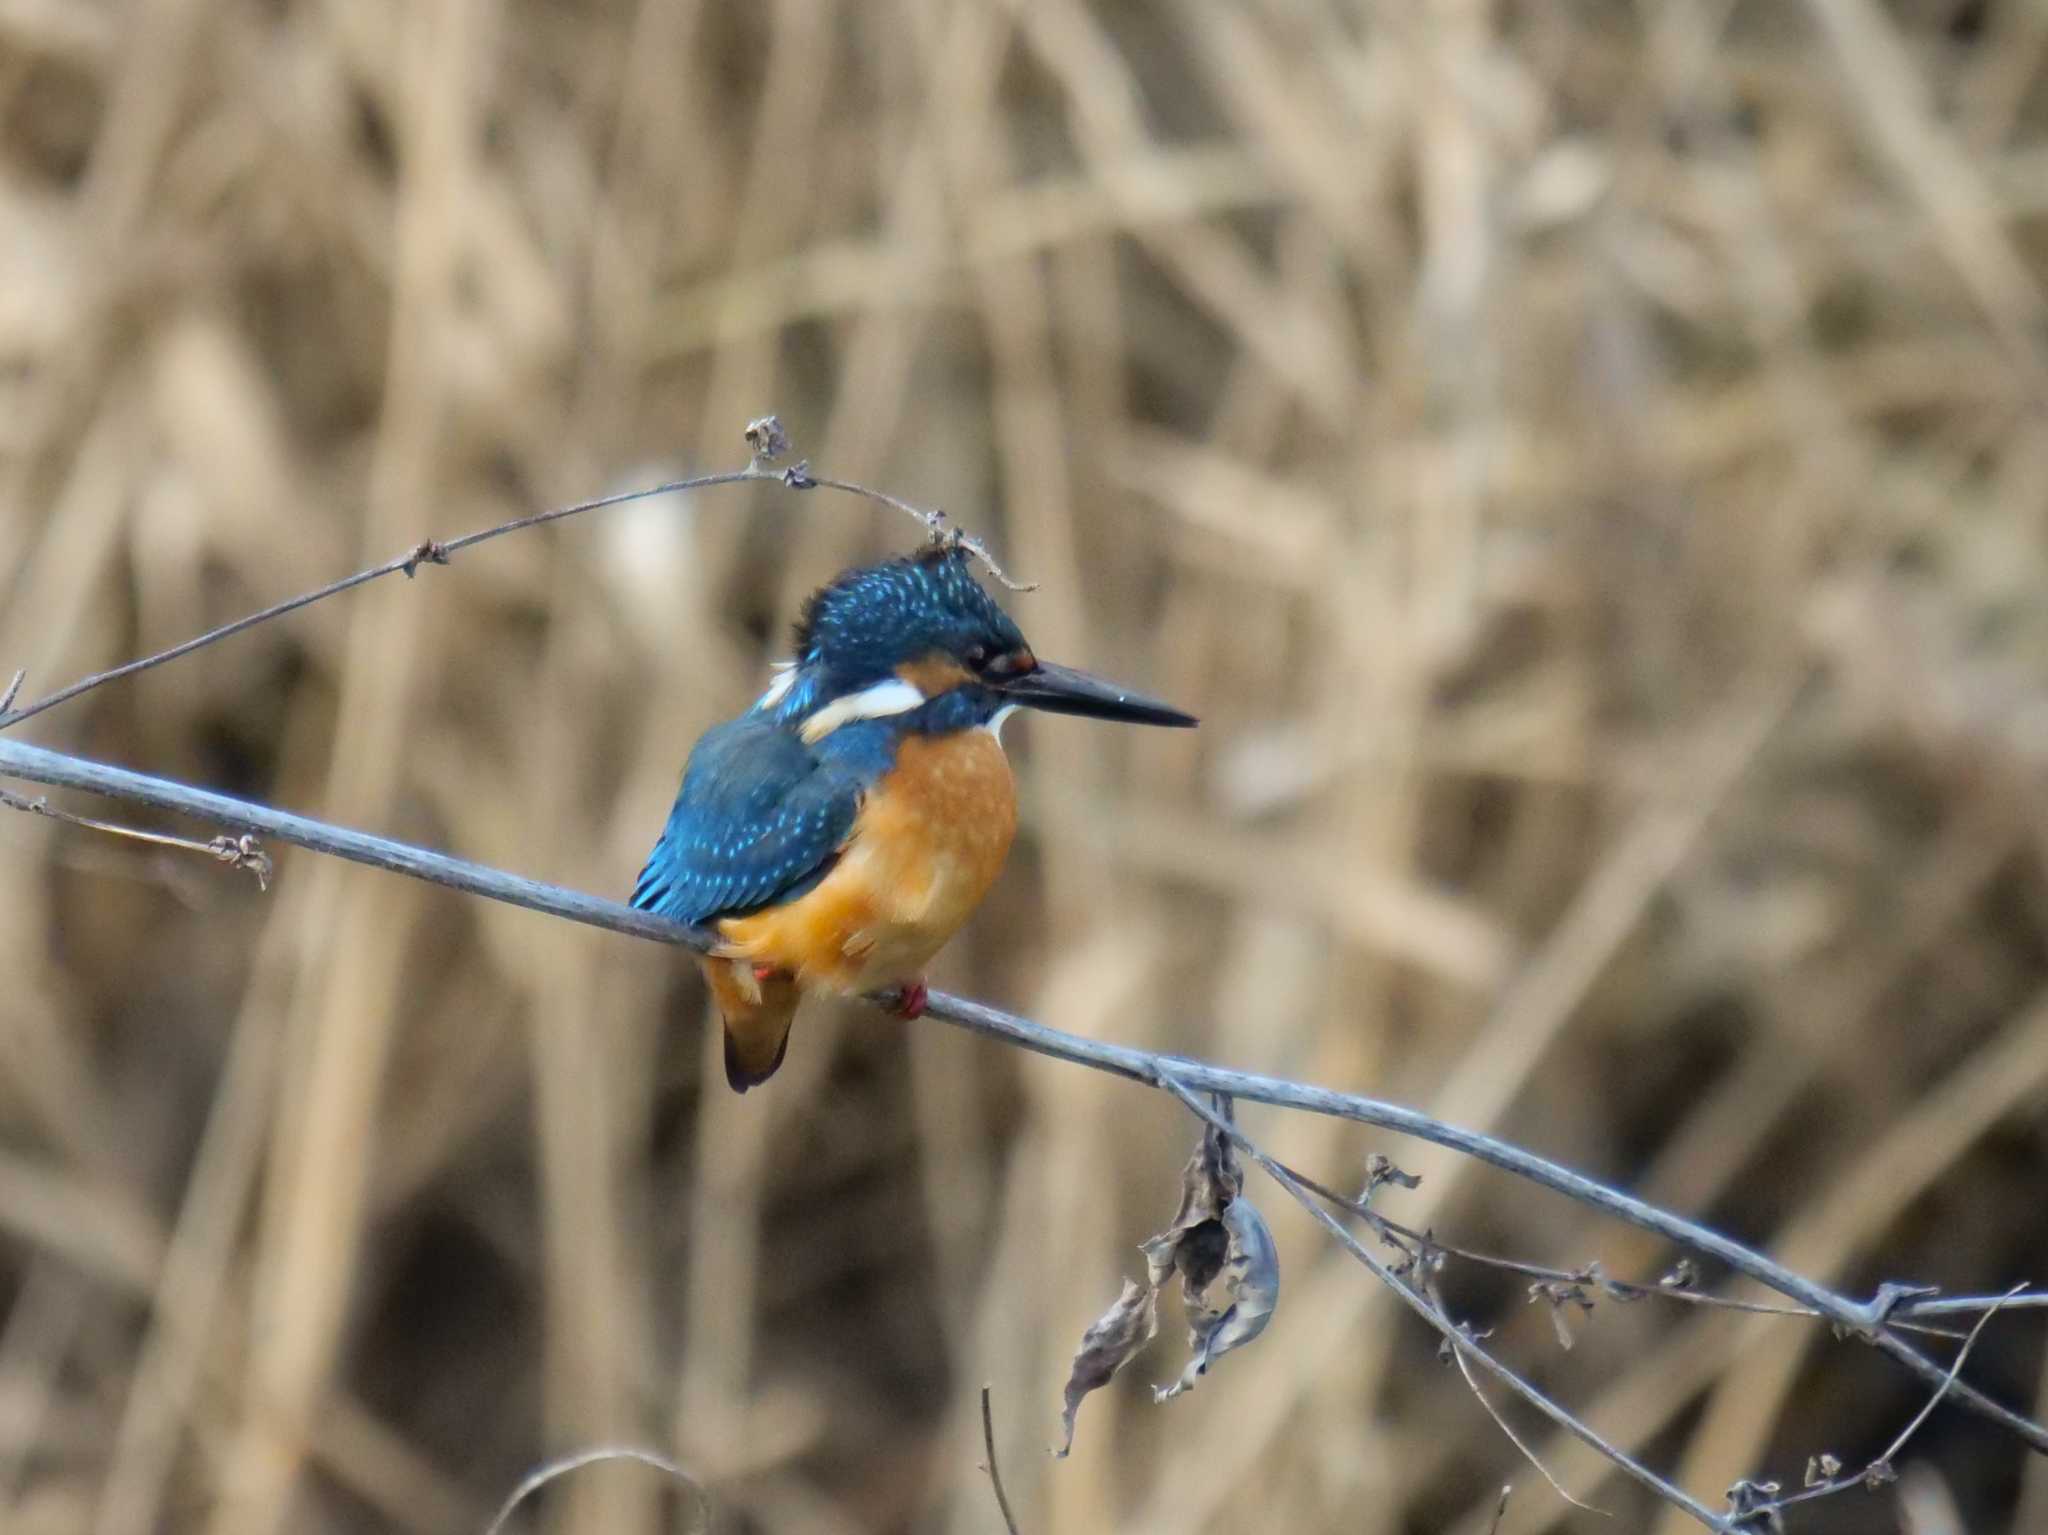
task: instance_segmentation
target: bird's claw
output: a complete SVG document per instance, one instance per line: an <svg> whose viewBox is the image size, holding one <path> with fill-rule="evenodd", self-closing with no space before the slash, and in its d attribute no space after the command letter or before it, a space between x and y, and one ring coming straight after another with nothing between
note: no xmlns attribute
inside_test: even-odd
<svg viewBox="0 0 2048 1535"><path fill-rule="evenodd" d="M905 1020L913 1020L922 1016L927 1009L929 998L927 985L921 979L881 993L877 1000L885 1010Z"/></svg>

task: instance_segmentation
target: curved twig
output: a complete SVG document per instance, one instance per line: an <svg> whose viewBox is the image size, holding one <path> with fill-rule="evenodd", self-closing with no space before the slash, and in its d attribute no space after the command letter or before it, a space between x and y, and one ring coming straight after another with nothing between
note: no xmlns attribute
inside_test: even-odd
<svg viewBox="0 0 2048 1535"><path fill-rule="evenodd" d="M981 540L968 534L938 510L924 510L893 495L850 481L814 474L802 462L781 470L772 466L793 450L780 422L772 414L749 423L745 434L753 456L743 469L709 473L601 496L529 514L448 540L424 539L391 559L234 620L165 649L88 676L17 709L11 707L26 674L17 670L0 701L0 730L4 730L106 684L149 670L311 605L382 578L402 574L411 579L423 565L446 565L457 553L498 538L580 514L656 496L749 482L774 482L800 491L821 487L853 495L902 512L921 523L932 537L965 550L1005 586L1016 591L1035 590L1035 583L1019 583L1006 574Z"/></svg>
<svg viewBox="0 0 2048 1535"><path fill-rule="evenodd" d="M567 1454L538 1466L520 1480L486 1528L483 1535L500 1535L510 1518L528 1498L556 1480L592 1465L623 1460L645 1465L663 1473L694 1496L694 1505L689 1516L688 1535L701 1535L709 1529L709 1511L700 1485L679 1463L657 1452L634 1446L599 1446Z"/></svg>
<svg viewBox="0 0 2048 1535"><path fill-rule="evenodd" d="M1008 1499L1001 1476L996 1453L991 1402L991 1387L984 1382L980 1394L980 1405L986 1457L986 1469L1008 1535L1021 1535Z"/></svg>

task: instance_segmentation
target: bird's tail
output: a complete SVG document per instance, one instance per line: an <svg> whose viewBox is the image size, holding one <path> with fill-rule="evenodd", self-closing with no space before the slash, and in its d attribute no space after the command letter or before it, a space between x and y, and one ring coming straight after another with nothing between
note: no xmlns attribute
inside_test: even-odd
<svg viewBox="0 0 2048 1535"><path fill-rule="evenodd" d="M794 977L780 970L763 974L748 959L704 956L698 960L723 1022L725 1071L732 1090L742 1093L768 1080L782 1064L800 994Z"/></svg>

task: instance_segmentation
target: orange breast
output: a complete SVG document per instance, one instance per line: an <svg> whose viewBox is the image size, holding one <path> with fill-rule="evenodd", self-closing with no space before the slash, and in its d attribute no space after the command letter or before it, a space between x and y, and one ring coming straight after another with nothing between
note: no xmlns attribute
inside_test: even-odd
<svg viewBox="0 0 2048 1535"><path fill-rule="evenodd" d="M902 742L894 769L870 791L839 862L817 887L789 905L719 922L727 954L795 973L802 985L859 995L913 981L984 897L1006 858L1016 825L1015 783L1000 744L988 730L976 729L941 737L910 736Z"/></svg>

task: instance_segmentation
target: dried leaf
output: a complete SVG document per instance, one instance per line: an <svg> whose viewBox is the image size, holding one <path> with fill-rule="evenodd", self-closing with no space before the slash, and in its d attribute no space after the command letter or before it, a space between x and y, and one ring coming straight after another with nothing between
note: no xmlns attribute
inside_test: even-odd
<svg viewBox="0 0 2048 1535"><path fill-rule="evenodd" d="M1823 1453L1808 1458L1803 1485L1810 1488L1831 1481L1839 1475L1842 1469L1842 1462L1833 1454Z"/></svg>
<svg viewBox="0 0 2048 1535"><path fill-rule="evenodd" d="M1072 1448L1077 1410L1086 1395L1108 1383L1117 1371L1157 1335L1157 1287L1126 1279L1120 1298L1085 1332L1075 1356L1065 1390L1065 1402L1062 1418L1064 1441L1054 1454L1064 1459Z"/></svg>
<svg viewBox="0 0 2048 1535"><path fill-rule="evenodd" d="M745 430L745 438L757 463L765 464L774 462L791 451L791 441L787 431L777 416L770 414L749 422Z"/></svg>
<svg viewBox="0 0 2048 1535"><path fill-rule="evenodd" d="M1242 1189L1243 1175L1231 1142L1221 1131L1208 1127L1184 1168L1181 1204L1169 1229L1186 1230L1202 1221L1217 1218Z"/></svg>
<svg viewBox="0 0 2048 1535"><path fill-rule="evenodd" d="M1548 1301L1557 1338L1562 1349L1571 1350L1575 1340L1566 1315L1567 1307L1576 1306L1589 1315L1593 1309L1593 1301L1581 1284L1561 1281L1539 1281L1529 1285L1528 1296L1531 1304L1540 1299Z"/></svg>
<svg viewBox="0 0 2048 1535"><path fill-rule="evenodd" d="M1228 1244L1220 1225L1220 1216L1242 1188L1242 1173L1228 1138L1212 1128L1206 1130L1182 1172L1182 1192L1178 1209L1167 1227L1140 1245L1154 1289L1162 1287L1175 1271L1182 1273L1184 1289L1194 1295L1207 1288L1224 1262Z"/></svg>
<svg viewBox="0 0 2048 1535"><path fill-rule="evenodd" d="M1728 1512L1736 1528L1759 1535L1783 1535L1784 1523L1778 1504L1782 1485L1773 1481L1758 1482L1741 1478L1728 1489Z"/></svg>
<svg viewBox="0 0 2048 1535"><path fill-rule="evenodd" d="M1406 1172L1381 1153L1373 1152L1366 1159L1367 1181L1361 1195L1361 1202L1369 1203L1379 1189L1389 1183L1411 1191L1421 1186L1421 1177Z"/></svg>
<svg viewBox="0 0 2048 1535"><path fill-rule="evenodd" d="M1269 1229L1252 1202L1241 1195L1230 1202L1218 1223L1227 1241L1220 1269L1227 1304L1219 1309L1207 1305L1205 1292L1184 1289L1188 1299L1193 1356L1176 1383L1154 1389L1155 1402L1163 1402L1192 1388L1215 1360L1261 1335L1277 1305L1280 1282L1278 1255Z"/></svg>
<svg viewBox="0 0 2048 1535"><path fill-rule="evenodd" d="M1157 1334L1157 1297L1171 1277L1178 1272L1189 1324L1192 1357L1177 1383L1153 1389L1156 1402L1188 1391L1213 1361L1262 1333L1278 1301L1279 1279L1277 1249L1262 1216L1242 1194L1244 1178L1232 1141L1223 1131L1210 1126L1183 1169L1181 1199L1170 1224L1139 1246L1146 1262L1147 1282L1126 1281L1121 1298L1084 1336L1067 1385L1063 1418L1065 1444L1054 1453L1064 1457L1071 1448L1077 1411L1084 1396L1103 1385ZM1227 1117L1230 1108L1225 1100L1218 1111Z"/></svg>

